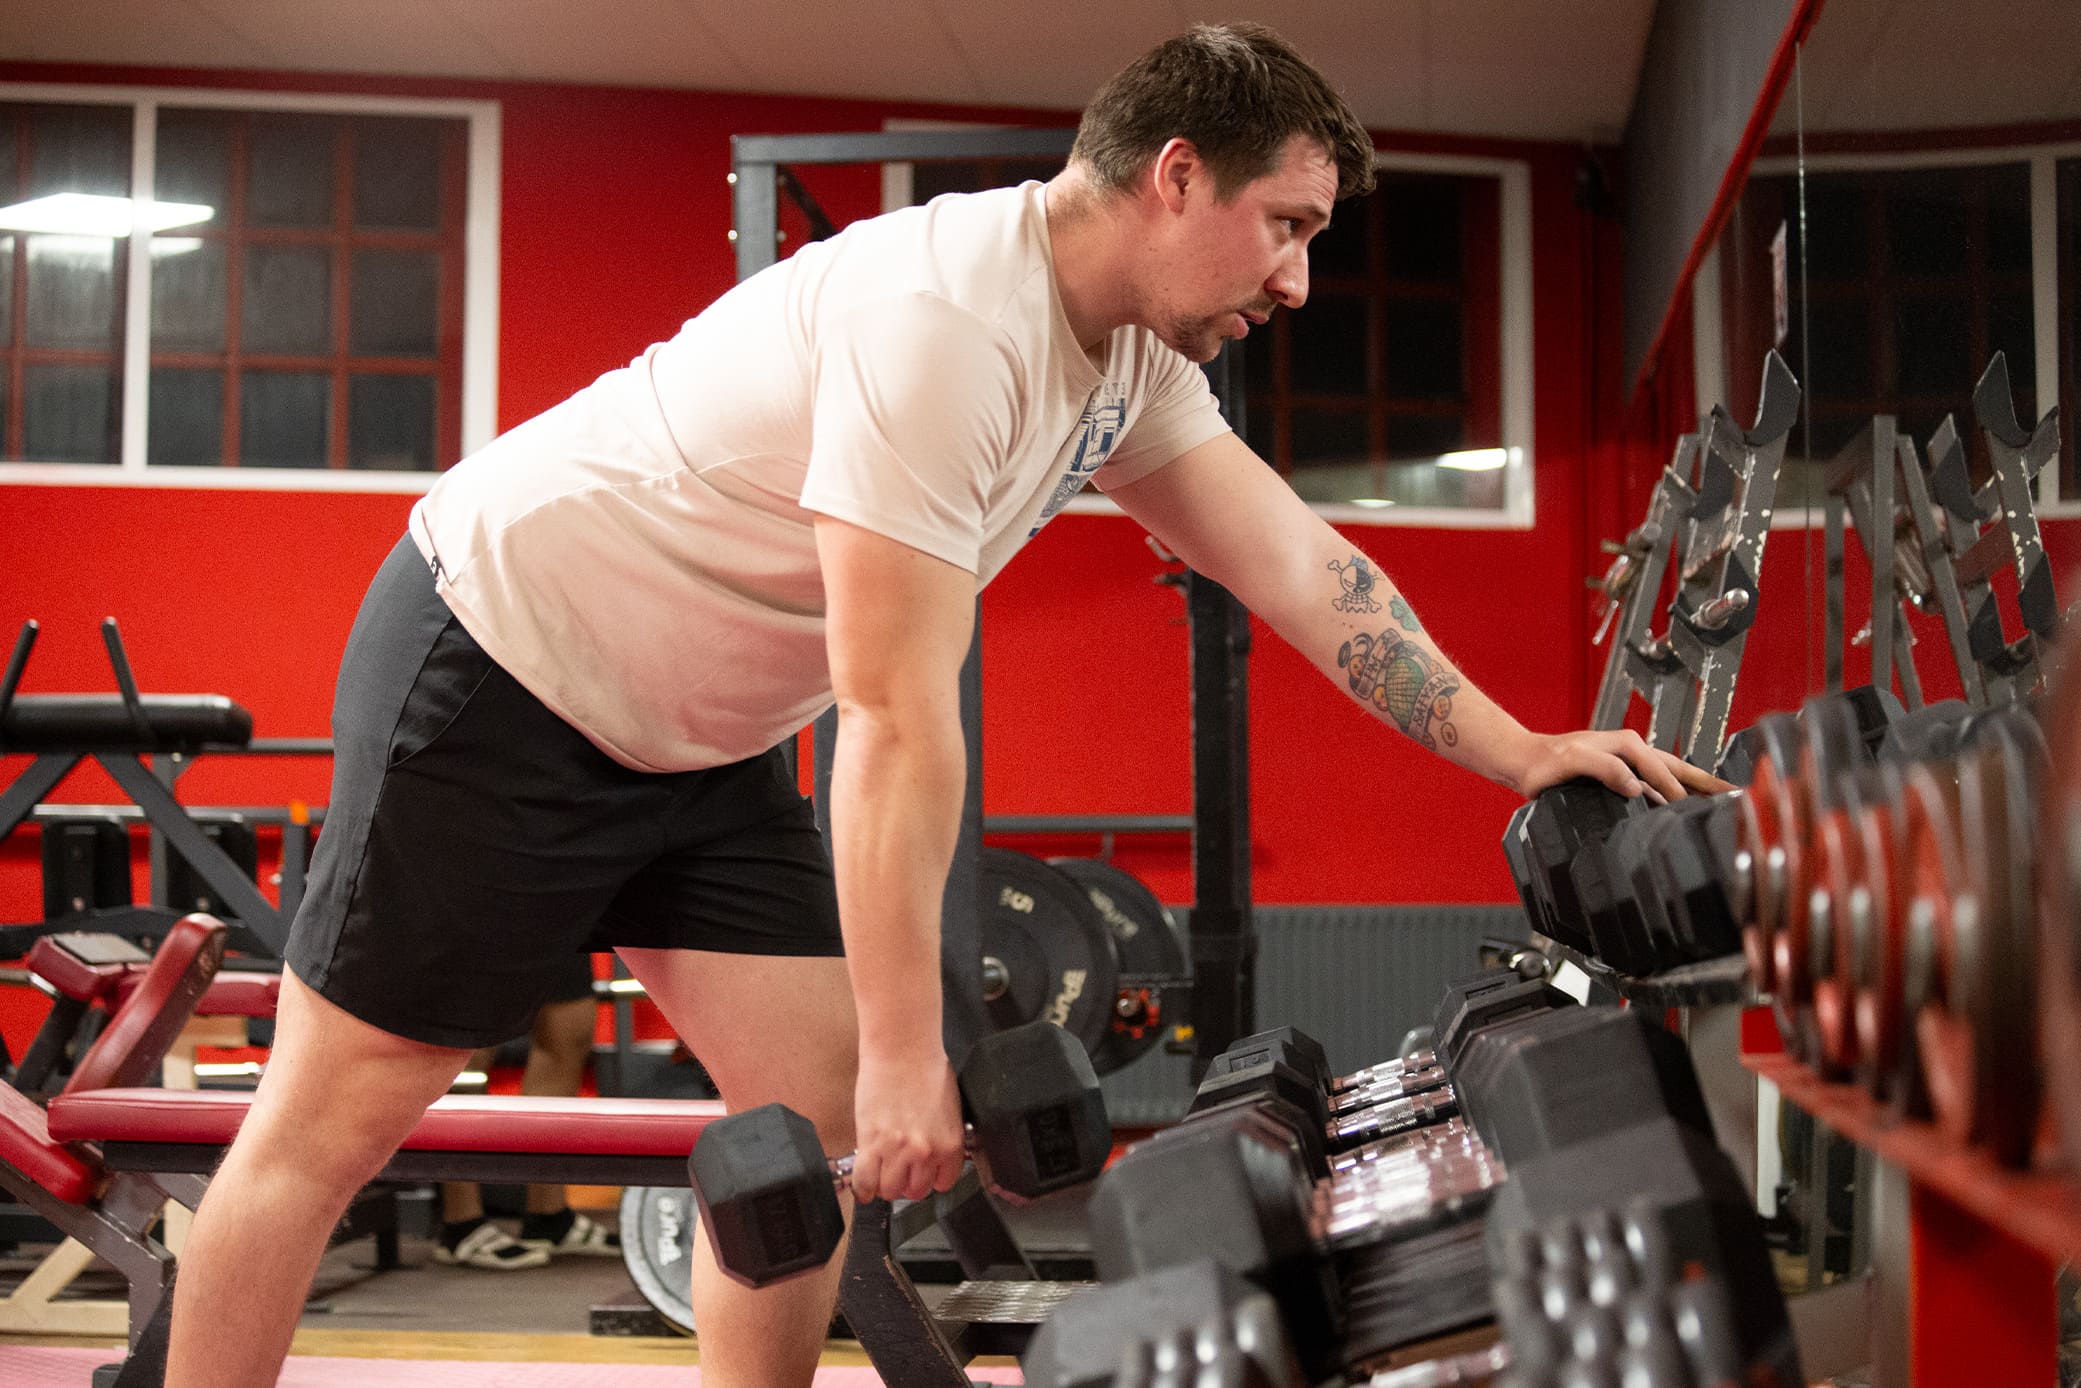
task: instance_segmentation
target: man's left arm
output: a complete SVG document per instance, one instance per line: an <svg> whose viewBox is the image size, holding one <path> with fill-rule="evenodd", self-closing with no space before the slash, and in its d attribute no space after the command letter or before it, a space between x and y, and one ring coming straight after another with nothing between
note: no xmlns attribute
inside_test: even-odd
<svg viewBox="0 0 2081 1388"><path fill-rule="evenodd" d="M1678 799L1691 790L1722 789L1725 783L1655 748L1631 730L1542 734L1529 731L1466 678L1440 650L1392 582L1308 506L1233 433L1224 433L1107 495L1194 569L1219 582L1371 713L1451 761L1529 797L1565 779L1590 776L1623 794Z"/></svg>

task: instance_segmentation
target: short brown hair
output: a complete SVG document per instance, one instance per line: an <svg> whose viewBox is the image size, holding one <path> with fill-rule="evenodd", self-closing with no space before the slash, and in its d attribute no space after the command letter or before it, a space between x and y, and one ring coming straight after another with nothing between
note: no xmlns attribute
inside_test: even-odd
<svg viewBox="0 0 2081 1388"><path fill-rule="evenodd" d="M1214 176L1217 195L1225 199L1274 168L1294 134L1318 138L1338 166L1338 199L1367 194L1376 184L1371 137L1339 94L1280 36L1264 25L1240 22L1222 25L1200 25L1155 47L1107 82L1083 113L1070 158L1085 163L1100 186L1112 191L1129 187L1170 139L1182 137L1194 145Z"/></svg>

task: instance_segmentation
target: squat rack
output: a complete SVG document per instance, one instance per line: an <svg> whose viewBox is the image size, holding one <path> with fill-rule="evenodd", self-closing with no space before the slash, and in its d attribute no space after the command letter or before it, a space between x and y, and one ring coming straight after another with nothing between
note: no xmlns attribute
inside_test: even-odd
<svg viewBox="0 0 2081 1388"><path fill-rule="evenodd" d="M1254 1030L1256 940L1251 917L1247 699L1248 616L1222 586L1187 569L1183 581L1190 633L1193 808L1190 824L1194 885L1190 932L1193 969L1192 1015L1196 1073L1235 1039ZM732 140L733 215L737 278L746 279L778 261L780 198L783 190L800 204L817 232L830 224L790 171L793 166L900 162L1067 157L1074 133L1068 129L976 129L735 136ZM942 917L942 973L946 1046L956 1062L989 1027L977 981L982 967L975 858L982 839L980 629L962 673L962 713L968 749L968 779L960 834L948 878ZM1206 370L1225 418L1240 431L1244 424L1242 374L1233 343ZM824 822L837 718L829 711L816 724L814 747L819 822Z"/></svg>

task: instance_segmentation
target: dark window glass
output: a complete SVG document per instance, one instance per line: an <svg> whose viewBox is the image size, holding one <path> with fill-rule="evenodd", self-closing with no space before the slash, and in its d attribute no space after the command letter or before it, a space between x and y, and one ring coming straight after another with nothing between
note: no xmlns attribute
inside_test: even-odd
<svg viewBox="0 0 2081 1388"><path fill-rule="evenodd" d="M1406 398L1458 398L1464 393L1462 305L1456 301L1390 299L1384 318L1386 379L1389 396Z"/></svg>
<svg viewBox="0 0 2081 1388"><path fill-rule="evenodd" d="M1804 197L1805 224L1815 230L1806 249L1809 272L1814 277L1846 278L1865 274L1872 238L1863 192L1850 180L1830 180L1815 176L1808 179ZM1796 257L1801 225L1800 195L1794 178L1782 178L1784 218L1788 229L1788 241Z"/></svg>
<svg viewBox="0 0 2081 1388"><path fill-rule="evenodd" d="M29 461L102 464L114 464L119 460L115 423L116 375L114 366L33 363L23 366L24 455Z"/></svg>
<svg viewBox="0 0 2081 1388"><path fill-rule="evenodd" d="M1314 236L1309 243L1310 276L1317 279L1340 277L1365 277L1368 272L1368 213L1373 204L1370 199L1361 203L1345 202L1334 209L1331 226Z"/></svg>
<svg viewBox="0 0 2081 1388"><path fill-rule="evenodd" d="M184 237L155 237L152 241L152 346L157 351L220 351L225 347L227 322L226 249L224 242Z"/></svg>
<svg viewBox="0 0 2081 1388"><path fill-rule="evenodd" d="M1433 459L1443 454L1465 448L1465 426L1463 418L1457 415L1410 415L1391 417L1388 422L1387 455L1390 460Z"/></svg>
<svg viewBox="0 0 2081 1388"><path fill-rule="evenodd" d="M242 347L249 353L316 354L331 349L331 252L322 248L253 244L246 247L241 312Z"/></svg>
<svg viewBox="0 0 2081 1388"><path fill-rule="evenodd" d="M14 236L0 236L0 344L12 343L13 335L14 270L15 240Z"/></svg>
<svg viewBox="0 0 2081 1388"><path fill-rule="evenodd" d="M435 382L427 375L360 374L351 378L349 412L349 466L356 468L398 471L430 471L434 469Z"/></svg>
<svg viewBox="0 0 2081 1388"><path fill-rule="evenodd" d="M355 132L354 189L355 225L364 228L438 229L442 219L442 124L424 119L367 119L358 121Z"/></svg>
<svg viewBox="0 0 2081 1388"><path fill-rule="evenodd" d="M1899 329L1893 337L1897 357L1897 386L1899 393L1910 396L1941 396L1957 400L1962 407L1969 401L1977 374L1971 335L1971 313L1965 300L1957 295L1902 298L1899 305Z"/></svg>
<svg viewBox="0 0 2081 1388"><path fill-rule="evenodd" d="M1292 366L1292 388L1298 392L1364 395L1366 388L1366 347L1368 320L1368 299L1340 294L1313 296L1301 311L1307 316L1305 335L1295 342Z"/></svg>
<svg viewBox="0 0 2081 1388"><path fill-rule="evenodd" d="M1997 274L2028 275L2033 267L2028 210L2030 199L2028 166L1999 166L1988 171L1988 214L1985 220L1986 257L1988 269Z"/></svg>
<svg viewBox="0 0 2081 1388"><path fill-rule="evenodd" d="M1386 221L1386 271L1393 279L1454 282L1461 278L1464 235L1460 213L1462 188L1469 180L1426 176L1385 176L1377 205Z"/></svg>
<svg viewBox="0 0 2081 1388"><path fill-rule="evenodd" d="M327 373L252 371L243 374L240 383L241 465L252 467L325 468L330 422L331 381Z"/></svg>
<svg viewBox="0 0 2081 1388"><path fill-rule="evenodd" d="M323 227L333 222L333 191L335 178L333 156L335 120L317 117L269 116L254 118L249 133L247 219L252 225L275 227Z"/></svg>
<svg viewBox="0 0 2081 1388"><path fill-rule="evenodd" d="M149 386L147 462L153 465L188 466L217 466L223 463L224 374L219 370L154 367Z"/></svg>
<svg viewBox="0 0 2081 1388"><path fill-rule="evenodd" d="M105 351L113 348L118 338L117 241L111 237L35 234L26 236L27 273L25 341L29 347Z"/></svg>
<svg viewBox="0 0 2081 1388"><path fill-rule="evenodd" d="M1995 290L1990 294L1988 303L1986 356L1989 360L1997 350L2006 355L2018 417L2027 428L2033 425L2039 412L2036 400L2036 362L2033 300L2027 285ZM1977 363L1974 379L1976 384L1979 370L1984 370L1987 361ZM2069 444L2062 452L2071 451Z"/></svg>
<svg viewBox="0 0 2081 1388"><path fill-rule="evenodd" d="M359 251L353 257L350 351L379 356L435 356L437 349L439 258L431 252Z"/></svg>
<svg viewBox="0 0 2081 1388"><path fill-rule="evenodd" d="M1230 350L1241 351L1247 390L1254 393L1272 389L1275 382L1275 340L1273 332L1255 330L1252 339L1247 339Z"/></svg>
<svg viewBox="0 0 2081 1388"><path fill-rule="evenodd" d="M1967 271L1971 239L1970 194L1951 171L1931 171L1893 175L1883 204L1885 229L1893 267L1905 275L1957 276Z"/></svg>
<svg viewBox="0 0 2081 1388"><path fill-rule="evenodd" d="M29 114L29 198L64 192L75 192L109 196L129 195L132 115L129 107L81 106L38 106Z"/></svg>
<svg viewBox="0 0 2081 1388"><path fill-rule="evenodd" d="M1364 464L1370 456L1369 426L1364 411L1332 411L1295 408L1291 414L1292 446L1295 466Z"/></svg>
<svg viewBox="0 0 2081 1388"><path fill-rule="evenodd" d="M1810 299L1810 335L1805 347L1811 354L1811 389L1820 399L1829 396L1867 399L1874 393L1871 331L1867 306L1860 300L1833 295L1814 294ZM1798 343L1796 334L1790 341Z"/></svg>
<svg viewBox="0 0 2081 1388"><path fill-rule="evenodd" d="M227 117L213 113L165 111L161 114L157 131L157 163L155 173L155 196L162 201L207 205L216 211L210 222L188 224L182 231L209 225L222 225L227 218L231 194L232 129Z"/></svg>

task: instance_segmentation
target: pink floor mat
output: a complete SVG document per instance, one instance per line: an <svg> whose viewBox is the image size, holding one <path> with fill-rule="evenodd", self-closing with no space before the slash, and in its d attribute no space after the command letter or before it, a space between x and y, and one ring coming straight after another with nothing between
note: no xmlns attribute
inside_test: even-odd
<svg viewBox="0 0 2081 1388"><path fill-rule="evenodd" d="M699 1368L690 1367L612 1364L496 1363L345 1358L292 1357L279 1381L280 1388L356 1388L377 1383L383 1388L698 1388ZM113 1350L0 1346L0 1384L8 1388L88 1388L94 1367L114 1360ZM826 1367L816 1372L815 1388L877 1388L882 1382L872 1369L863 1367ZM1014 1367L970 1368L969 1378L1003 1384L1019 1384L1020 1376Z"/></svg>

